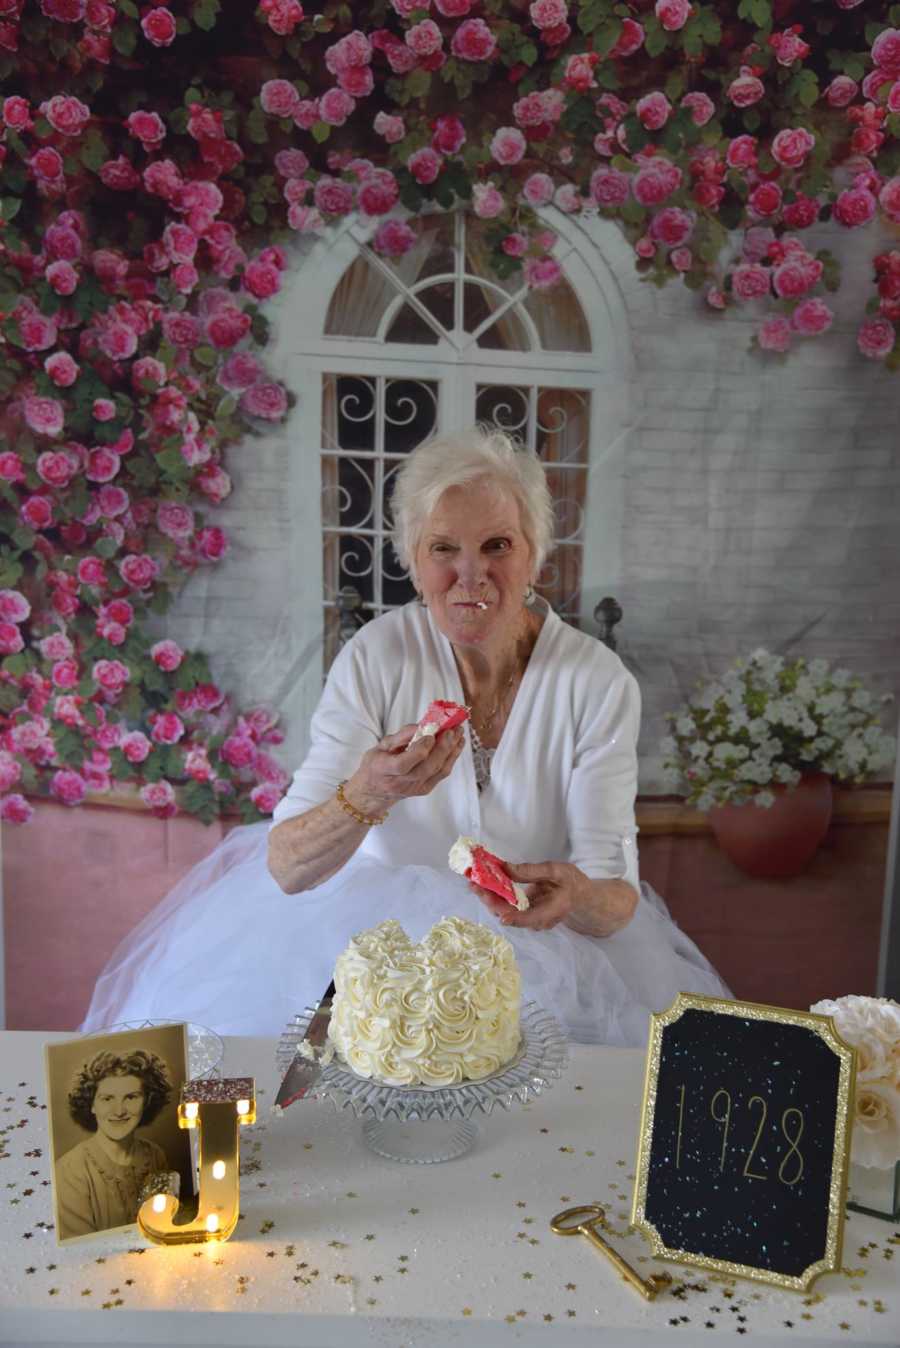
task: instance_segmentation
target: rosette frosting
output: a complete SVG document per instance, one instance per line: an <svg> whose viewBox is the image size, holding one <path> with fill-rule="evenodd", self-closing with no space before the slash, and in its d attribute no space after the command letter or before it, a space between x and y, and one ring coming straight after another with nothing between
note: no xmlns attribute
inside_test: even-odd
<svg viewBox="0 0 900 1348"><path fill-rule="evenodd" d="M393 1085L443 1086L490 1076L513 1058L519 1048L521 980L511 943L482 924L451 916L436 923L420 944L413 944L398 921L391 919L355 936L334 965L335 990L328 1034L335 1051L357 1074Z"/></svg>

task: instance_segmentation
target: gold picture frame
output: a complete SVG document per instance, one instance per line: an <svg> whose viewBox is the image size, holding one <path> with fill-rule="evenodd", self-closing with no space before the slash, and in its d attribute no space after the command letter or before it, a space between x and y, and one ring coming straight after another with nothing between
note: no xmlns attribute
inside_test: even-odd
<svg viewBox="0 0 900 1348"><path fill-rule="evenodd" d="M855 1050L841 1038L831 1017L749 1002L727 1000L695 994L679 993L669 1009L652 1015L646 1062L631 1222L651 1245L653 1255L726 1275L739 1276L793 1290L806 1291L821 1274L840 1271L843 1246L844 1206L846 1197L856 1060ZM824 1256L795 1275L667 1245L646 1215L647 1196L664 1031L690 1010L711 1011L726 1016L806 1028L818 1035L839 1059L834 1136L827 1210L828 1214Z"/></svg>

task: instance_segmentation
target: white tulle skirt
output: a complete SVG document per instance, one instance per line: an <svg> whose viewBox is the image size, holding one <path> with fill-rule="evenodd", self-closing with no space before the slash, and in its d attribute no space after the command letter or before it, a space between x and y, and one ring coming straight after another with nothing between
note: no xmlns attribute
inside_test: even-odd
<svg viewBox="0 0 900 1348"><path fill-rule="evenodd" d="M650 1012L666 1009L680 990L729 997L730 992L698 948L672 921L662 900L646 883L634 918L622 932L604 939L578 935L562 925L545 932L500 927L459 875L422 865L391 867L358 855L330 880L310 892L287 896L270 876L266 863L268 823L235 828L210 856L195 866L118 947L97 982L82 1030L90 1032L121 1021L175 1019L195 1022L224 1034L277 1036L296 1012L318 1001L332 976L335 960L355 933L395 917L415 941L443 916L458 915L496 926L512 942L522 975L523 995L555 1013L575 1042L644 1046Z"/></svg>

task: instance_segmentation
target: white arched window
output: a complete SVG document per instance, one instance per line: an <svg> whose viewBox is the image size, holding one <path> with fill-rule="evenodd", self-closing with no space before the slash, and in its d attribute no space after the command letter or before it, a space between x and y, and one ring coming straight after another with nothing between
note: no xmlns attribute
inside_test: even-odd
<svg viewBox="0 0 900 1348"><path fill-rule="evenodd" d="M414 590L391 550L389 504L393 478L408 452L429 435L462 429L476 421L497 424L535 448L545 464L555 505L555 545L536 586L560 615L577 626L581 622L584 524L598 388L609 379L608 359L600 357L584 306L583 262L578 295L567 273L567 260L576 261L574 245L558 237L553 253L563 268L563 279L548 290L530 290L520 273L502 282L488 269L484 222L462 210L425 217L415 246L400 259L383 259L368 246L366 230L358 223L348 226L329 250L332 274L338 254L342 266L329 298L318 338L305 327L301 351L309 393L318 380L322 496L324 645L326 671L343 638L361 621L409 601Z"/></svg>

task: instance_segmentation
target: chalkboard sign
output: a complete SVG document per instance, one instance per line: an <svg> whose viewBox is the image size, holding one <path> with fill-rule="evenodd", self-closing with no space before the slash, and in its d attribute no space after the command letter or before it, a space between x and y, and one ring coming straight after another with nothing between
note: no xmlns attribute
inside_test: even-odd
<svg viewBox="0 0 900 1348"><path fill-rule="evenodd" d="M656 1255L804 1291L819 1274L840 1269L855 1063L855 1052L838 1035L830 1017L681 993L667 1012L652 1015L631 1222L650 1240Z"/></svg>

